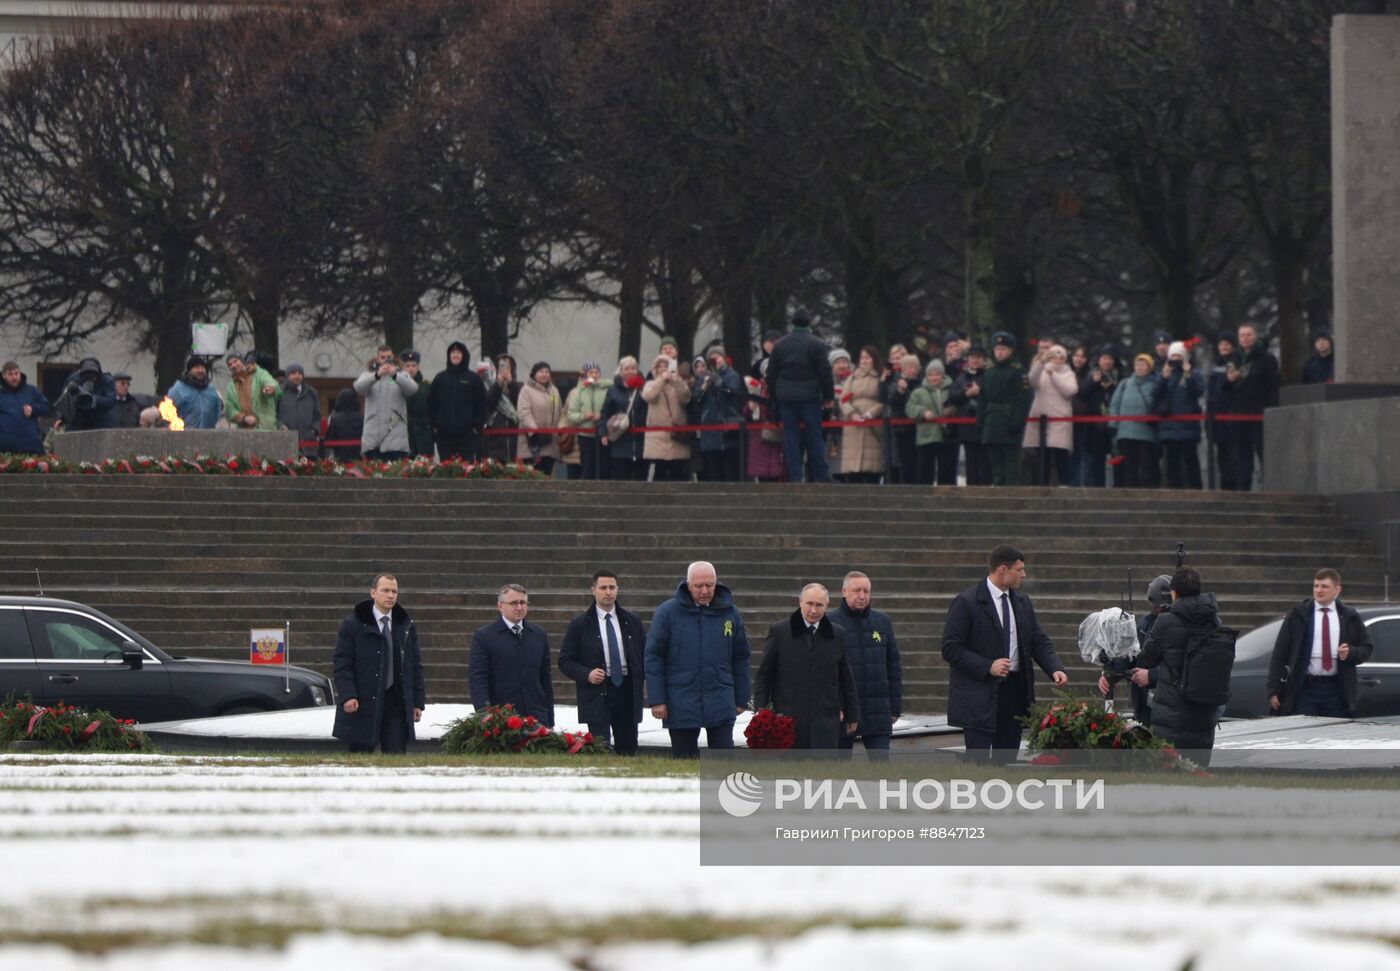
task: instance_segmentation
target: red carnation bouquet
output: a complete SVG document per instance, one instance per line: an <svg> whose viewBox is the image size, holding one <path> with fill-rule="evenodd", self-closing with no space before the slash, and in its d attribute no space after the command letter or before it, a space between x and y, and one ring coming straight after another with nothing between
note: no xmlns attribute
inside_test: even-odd
<svg viewBox="0 0 1400 971"><path fill-rule="evenodd" d="M568 754L597 754L607 751L603 743L588 732L554 732L533 716L521 716L509 704L484 708L452 723L443 737L443 749L450 754L476 755L521 752L562 752Z"/></svg>
<svg viewBox="0 0 1400 971"><path fill-rule="evenodd" d="M624 380L624 386L630 390L637 390L643 388L646 382L644 378L639 374L635 374Z"/></svg>
<svg viewBox="0 0 1400 971"><path fill-rule="evenodd" d="M747 746L752 749L771 749L782 750L789 749L795 744L795 722L792 717L776 713L770 706L755 711L744 731Z"/></svg>

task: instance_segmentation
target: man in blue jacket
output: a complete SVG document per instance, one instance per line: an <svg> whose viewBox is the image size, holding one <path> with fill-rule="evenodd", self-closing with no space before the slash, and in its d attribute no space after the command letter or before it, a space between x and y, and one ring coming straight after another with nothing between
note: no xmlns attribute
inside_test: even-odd
<svg viewBox="0 0 1400 971"><path fill-rule="evenodd" d="M549 639L543 628L526 621L529 602L526 587L509 582L500 589L497 602L500 618L475 632L471 643L468 676L472 704L478 711L490 706L511 704L518 715L535 717L551 729L555 722Z"/></svg>
<svg viewBox="0 0 1400 971"><path fill-rule="evenodd" d="M827 615L833 624L846 632L846 659L853 672L859 699L860 722L858 736L842 735L839 739L839 747L847 752L853 749L855 737L860 737L872 759L888 758L893 724L899 719L902 708L902 664L892 623L889 616L871 607L871 581L864 572L850 571L842 582L842 602L836 610Z"/></svg>
<svg viewBox="0 0 1400 971"><path fill-rule="evenodd" d="M215 429L223 414L224 406L222 398L217 390L211 386L208 362L203 357L193 356L188 359L185 372L171 387L167 393L187 429Z"/></svg>
<svg viewBox="0 0 1400 971"><path fill-rule="evenodd" d="M710 749L734 748L733 729L737 714L747 710L750 693L750 649L740 613L734 605L730 589L718 583L714 566L706 561L691 563L674 596L655 610L646 642L645 667L647 693L653 715L670 731L673 757L697 758L700 729L704 727Z"/></svg>
<svg viewBox="0 0 1400 971"><path fill-rule="evenodd" d="M0 370L0 452L43 454L44 449L37 419L50 411L49 403L38 390L28 383L18 364L14 362L6 362Z"/></svg>

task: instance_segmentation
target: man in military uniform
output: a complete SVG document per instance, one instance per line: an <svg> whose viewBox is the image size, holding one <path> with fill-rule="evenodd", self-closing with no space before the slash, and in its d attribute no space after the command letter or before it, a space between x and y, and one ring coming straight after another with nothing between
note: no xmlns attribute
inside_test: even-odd
<svg viewBox="0 0 1400 971"><path fill-rule="evenodd" d="M989 465L992 485L1018 485L1021 447L1031 396L1027 374L1019 361L1015 360L1015 338L1009 332L999 331L992 336L994 363L982 376L978 416L980 440Z"/></svg>

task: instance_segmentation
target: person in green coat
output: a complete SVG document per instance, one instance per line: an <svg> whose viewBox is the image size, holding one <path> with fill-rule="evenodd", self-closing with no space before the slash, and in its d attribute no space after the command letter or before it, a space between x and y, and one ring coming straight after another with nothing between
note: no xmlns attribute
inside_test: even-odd
<svg viewBox="0 0 1400 971"><path fill-rule="evenodd" d="M949 462L949 450L944 448L945 428L935 420L944 416L948 393L953 383L947 375L943 360L935 358L925 367L925 380L911 392L905 407L905 416L919 422L915 429L916 484L929 485L937 481L941 484L956 484L957 446L952 449Z"/></svg>
<svg viewBox="0 0 1400 971"><path fill-rule="evenodd" d="M408 424L410 452L413 457L423 456L433 458L435 451L430 411L430 383L421 376L421 353L409 348L400 354L403 369L418 386L418 390L407 399Z"/></svg>
<svg viewBox="0 0 1400 971"><path fill-rule="evenodd" d="M1032 398L1027 375L1019 361L1015 360L1015 337L1008 332L1000 331L993 335L994 364L983 375L981 387L981 405L978 416L980 438L989 461L993 485L1018 485L1020 477L1020 452L1025 425Z"/></svg>
<svg viewBox="0 0 1400 971"><path fill-rule="evenodd" d="M581 369L582 377L568 397L565 408L568 425L578 428L578 443L580 455L581 477L586 480L609 479L610 465L601 449L597 436L597 428L610 385L602 381L601 368L597 362L587 361Z"/></svg>
<svg viewBox="0 0 1400 971"><path fill-rule="evenodd" d="M245 430L272 431L278 429L278 405L284 392L276 379L258 364L255 352L251 351L245 355L230 354L226 361L233 376L225 389L224 400L225 415L234 427Z"/></svg>

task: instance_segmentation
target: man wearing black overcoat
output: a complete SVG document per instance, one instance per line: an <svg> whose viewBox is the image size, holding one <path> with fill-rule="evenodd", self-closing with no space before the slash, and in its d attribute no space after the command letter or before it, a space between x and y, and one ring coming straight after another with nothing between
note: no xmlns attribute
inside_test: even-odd
<svg viewBox="0 0 1400 971"><path fill-rule="evenodd" d="M478 711L490 706L512 705L519 716L533 716L550 728L555 725L549 638L544 629L525 620L528 609L528 593L521 584L509 583L500 589L497 606L502 616L475 632L471 643L468 674L471 702Z"/></svg>
<svg viewBox="0 0 1400 971"><path fill-rule="evenodd" d="M599 570L594 575L590 590L595 603L571 621L561 645L559 669L577 683L578 717L595 737L611 743L618 755L635 755L637 751L637 726L642 717L646 630L638 615L617 605L619 589L618 578L610 570Z"/></svg>
<svg viewBox="0 0 1400 971"><path fill-rule="evenodd" d="M978 761L1014 762L1019 749L1023 728L1019 720L1035 702L1032 662L1039 665L1059 687L1068 683L1068 677L1047 635L1042 631L1029 598L1018 591L1026 575L1023 553L1004 544L993 550L986 579L961 593L952 602L945 625L941 652L950 669L948 723L963 728L968 759Z"/></svg>
<svg viewBox="0 0 1400 971"><path fill-rule="evenodd" d="M793 748L837 750L842 735L855 733L860 719L859 700L853 675L845 654L846 634L825 616L829 598L826 588L813 582L802 589L798 608L790 617L771 626L755 680L755 708L771 706L777 713L793 717L796 738Z"/></svg>
<svg viewBox="0 0 1400 971"><path fill-rule="evenodd" d="M349 743L351 753L371 752L377 747L390 754L406 754L408 741L414 738L414 724L420 720L425 706L424 677L416 628L406 611L397 603L398 589L396 577L384 573L375 578L368 600L361 602L339 628L333 659L333 680L339 702L332 735Z"/></svg>
<svg viewBox="0 0 1400 971"><path fill-rule="evenodd" d="M1329 568L1317 571L1313 582L1313 598L1294 607L1286 617L1274 644L1267 684L1271 712L1283 715L1293 714L1345 718L1354 718L1357 704L1357 666L1369 660L1373 649L1367 627L1356 610L1340 602L1341 578L1338 572Z"/></svg>

